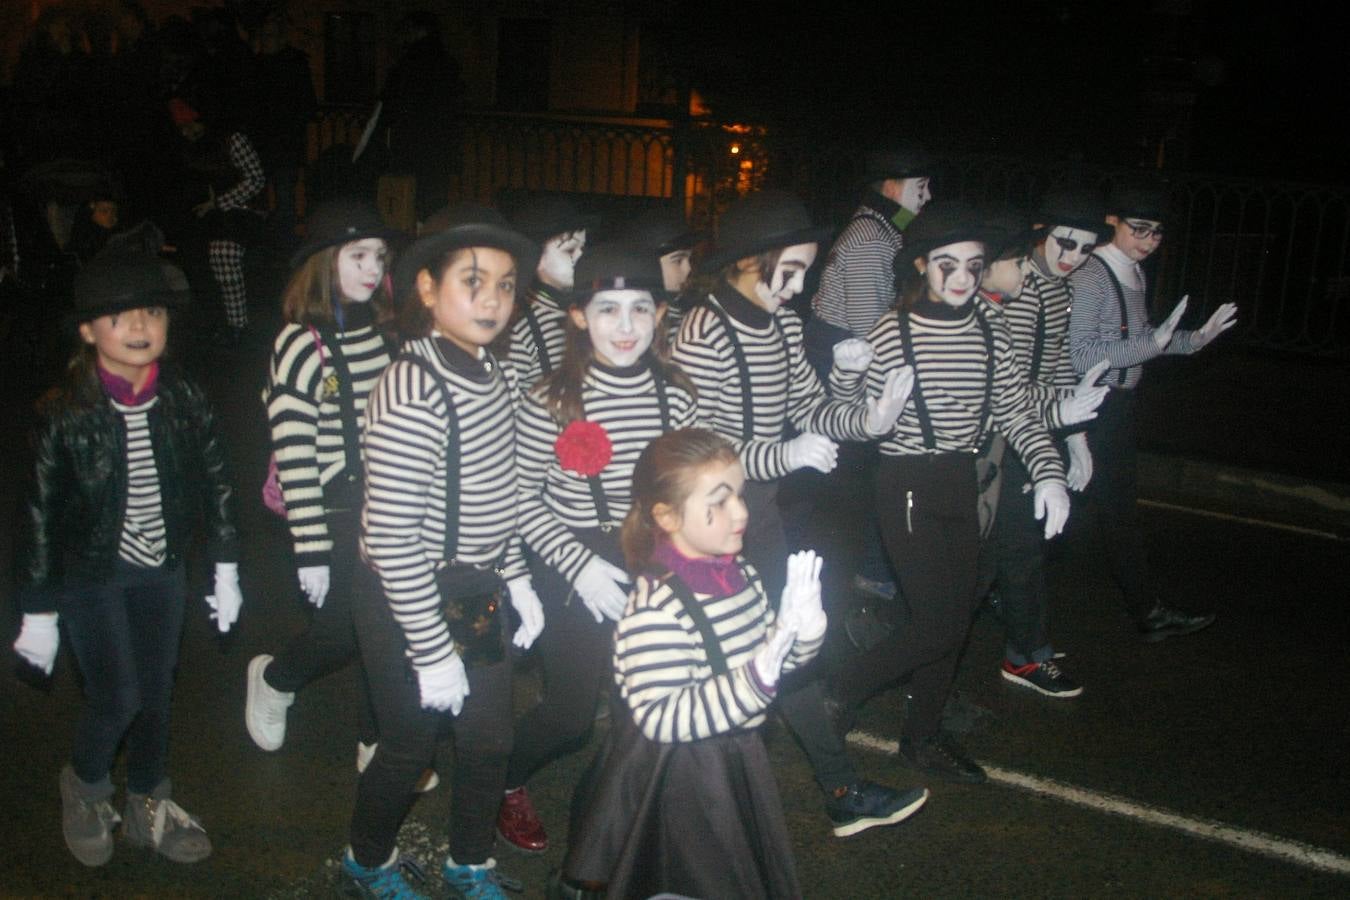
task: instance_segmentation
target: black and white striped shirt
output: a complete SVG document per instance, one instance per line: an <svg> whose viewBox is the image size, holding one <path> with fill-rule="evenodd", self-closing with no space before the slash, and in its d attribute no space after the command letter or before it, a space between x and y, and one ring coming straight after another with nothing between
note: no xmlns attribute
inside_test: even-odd
<svg viewBox="0 0 1350 900"><path fill-rule="evenodd" d="M546 410L536 390L522 404L517 417L517 445L520 479L520 530L523 540L549 565L571 582L594 554L573 536L572 529L601 527L588 478L562 468L553 447L562 429ZM664 432L653 374L645 362L627 369L614 369L593 364L583 384L583 401L586 420L603 426L613 446L613 457L599 476L610 520L620 524L631 506L632 470L642 449ZM665 387L671 429L690 427L697 421L694 399L686 392L668 383Z"/></svg>
<svg viewBox="0 0 1350 900"><path fill-rule="evenodd" d="M1072 293L1067 279L1055 279L1044 275L1033 266L1024 278L1019 296L1003 298L1000 306L1012 335L1018 364L1027 375L1032 396L1043 412L1047 426L1053 428L1061 427L1057 401L1071 395L1078 380L1067 351L1067 337L1072 298Z"/></svg>
<svg viewBox="0 0 1350 900"><path fill-rule="evenodd" d="M880 451L887 456L917 455L929 452L977 452L988 430L988 416L981 420L986 393L988 350L975 310L977 304L990 326L994 345L994 378L989 407L994 425L1017 451L1035 482L1065 480L1062 464L1031 395L1024 372L1017 363L1009 327L995 304L978 295L966 311L954 318L929 317L913 311L909 314L916 360L905 359L897 310L885 315L867 335L875 354L865 376L833 369L830 386L839 396L852 397L879 393L889 372L912 362L932 423L937 449L926 450L915 398L911 397L893 432L881 442Z"/></svg>
<svg viewBox="0 0 1350 900"><path fill-rule="evenodd" d="M565 301L559 298L555 289L541 284L527 292L528 302L525 310L511 331L510 359L520 380L522 391L528 391L559 366L565 345Z"/></svg>
<svg viewBox="0 0 1350 900"><path fill-rule="evenodd" d="M729 597L714 600L707 594L695 594L720 641L729 672L714 676L701 634L681 602L664 582L650 590L644 601L636 591L616 629L614 657L615 682L639 729L648 739L662 743L689 742L761 725L772 698L761 690L748 668L775 620L756 577L751 577L745 589ZM815 657L824 638L812 642L796 641L782 669L786 673Z"/></svg>
<svg viewBox="0 0 1350 900"><path fill-rule="evenodd" d="M1131 389L1141 380L1143 363L1160 355L1185 355L1192 352L1191 331L1176 330L1166 350L1159 350L1153 338L1154 330L1148 321L1146 289L1142 270L1116 247L1110 244L1095 249L1091 258L1070 276L1074 302L1069 329L1070 352L1074 369L1081 375L1105 358L1112 368L1102 379L1102 383ZM1107 270L1110 264L1123 290L1127 320L1122 328L1120 300L1115 284Z"/></svg>
<svg viewBox="0 0 1350 900"><path fill-rule="evenodd" d="M858 208L829 251L817 291L812 300L813 313L825 322L848 331L856 337L863 337L894 302L896 294L893 263L903 244L901 232L878 211L865 204Z"/></svg>
<svg viewBox="0 0 1350 900"><path fill-rule="evenodd" d="M730 440L736 446L749 480L773 481L789 473L783 433L788 422L800 432L814 432L839 440L863 441L873 439L866 429L866 407L861 403L847 403L829 399L803 353L801 321L795 313L783 306L772 316L743 297L726 284L705 302L694 307L685 318L671 356L695 384L700 423ZM746 357L750 384L743 384L732 340L711 304L722 308ZM744 392L749 390L753 401L753 421L750 425L751 440L745 440Z"/></svg>
<svg viewBox="0 0 1350 900"><path fill-rule="evenodd" d="M414 666L425 667L447 658L454 650L443 616L433 574L444 563L446 453L448 444L449 418L441 385L418 364L396 359L383 373L370 397L365 432L366 464L366 500L362 516L361 552L379 577L395 618L404 631ZM505 555L504 577L508 580L526 574L516 529L517 476L514 417L517 397L513 374L482 351L479 362L430 336L406 342L403 351L429 360L453 398L459 425L459 536L456 560L489 566Z"/></svg>
<svg viewBox="0 0 1350 900"><path fill-rule="evenodd" d="M358 432L363 426L368 397L390 357L381 335L369 324L336 334L336 346L324 346L321 355L314 335L303 325L287 324L275 339L270 365L267 410L279 481L287 507L287 521L298 567L330 564L332 545L326 522L322 487L342 473L346 463L337 372L333 364L333 353L341 353L351 377L350 387Z"/></svg>
<svg viewBox="0 0 1350 900"><path fill-rule="evenodd" d="M154 456L149 424L150 411L158 401L158 397L153 397L141 404L129 406L110 399L111 406L122 416L126 429L127 486L125 512L119 544L119 558L135 566L151 568L161 565L165 561L167 549L158 472Z"/></svg>

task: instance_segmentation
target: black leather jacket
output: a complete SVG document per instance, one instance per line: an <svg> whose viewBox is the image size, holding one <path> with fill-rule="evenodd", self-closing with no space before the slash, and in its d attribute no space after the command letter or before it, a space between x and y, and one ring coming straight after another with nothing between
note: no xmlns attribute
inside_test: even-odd
<svg viewBox="0 0 1350 900"><path fill-rule="evenodd" d="M28 546L19 554L18 599L23 612L56 611L62 585L104 582L111 577L118 554L127 495L126 428L124 419L102 395L89 407L67 405L48 411L35 434L35 478L26 507ZM158 402L150 411L149 425L160 490L169 566L181 562L198 517L203 518L211 562L237 562L238 538L232 513L233 491L227 474L225 455L209 404L201 389L166 367L161 369L157 388Z"/></svg>

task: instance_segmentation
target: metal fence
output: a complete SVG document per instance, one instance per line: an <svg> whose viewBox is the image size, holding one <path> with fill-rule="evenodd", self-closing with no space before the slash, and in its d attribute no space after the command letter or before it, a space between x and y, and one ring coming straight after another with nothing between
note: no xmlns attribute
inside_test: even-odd
<svg viewBox="0 0 1350 900"><path fill-rule="evenodd" d="M449 198L491 202L513 191L580 193L595 211L624 212L661 199L680 200L695 227L714 228L719 213L737 196L770 183L796 191L822 220L843 224L857 195L859 152L850 142L800 129L769 134L763 128L731 123L477 113L462 118L462 140L445 154L452 178ZM1193 326L1222 302L1238 303L1239 321L1234 336L1249 346L1321 357L1350 357L1350 258L1350 192L1337 187L1170 173L1171 213L1152 279L1156 312L1163 313L1185 293L1191 297L1186 323ZM945 157L934 192L971 201L1031 206L1044 188L1067 178L1108 191L1115 182L1140 175L1139 171L991 156L955 155ZM342 154L325 151L357 142L365 117L354 110L331 110L312 126L311 145L315 181L337 177L323 167L341 165Z"/></svg>

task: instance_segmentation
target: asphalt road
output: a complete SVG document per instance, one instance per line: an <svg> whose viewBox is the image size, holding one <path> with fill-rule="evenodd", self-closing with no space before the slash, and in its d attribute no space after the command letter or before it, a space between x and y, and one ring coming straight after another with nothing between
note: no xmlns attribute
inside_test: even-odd
<svg viewBox="0 0 1350 900"><path fill-rule="evenodd" d="M996 777L980 787L933 784L928 806L908 822L842 840L831 837L804 758L777 722L765 729L794 839L800 875L808 897L1342 897L1350 895L1350 787L1343 764L1349 742L1346 662L1350 545L1179 513L1144 509L1156 572L1177 606L1218 611L1218 624L1201 634L1146 646L1130 634L1114 588L1094 567L1100 553L1090 534L1071 532L1060 542L1051 569L1053 636L1086 692L1078 700L1053 701L1006 684L997 675L1002 638L994 616L982 614L975 625L958 682L962 698L988 712L962 740ZM62 845L56 776L68 753L79 699L75 673L65 652L50 683L35 685L8 675L0 679L1 811L6 823L0 848L0 896L205 897L324 896L335 890L334 862L345 843L355 781L354 672L342 672L304 690L291 712L287 745L273 755L256 750L243 728L244 669L253 654L273 649L304 624L282 526L254 500L265 464L261 405L262 349L191 354L189 360L208 382L225 419L243 502L245 608L234 635L216 637L199 599L190 606L175 702L171 761L175 798L205 821L217 852L196 866L180 866L120 845L110 865L92 871L78 864ZM530 787L556 845L541 858L498 852L503 868L527 882L527 896L541 897L544 877L561 860L570 790L597 744L537 775ZM892 691L867 705L852 741L865 775L901 786L924 783L885 750L898 733L900 691ZM419 800L401 842L434 872L443 854L448 791L443 787ZM6 483L14 483L18 427L3 436ZM13 521L8 502L0 526L0 562L9 562ZM517 702L528 703L539 684L527 665L518 681ZM0 634L14 634L13 605L4 603ZM449 742L437 763L443 771L454 764Z"/></svg>

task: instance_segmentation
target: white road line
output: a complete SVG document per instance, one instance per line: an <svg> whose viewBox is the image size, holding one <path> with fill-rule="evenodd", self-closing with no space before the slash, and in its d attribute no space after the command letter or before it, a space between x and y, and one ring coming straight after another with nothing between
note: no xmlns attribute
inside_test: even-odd
<svg viewBox="0 0 1350 900"><path fill-rule="evenodd" d="M1226 844L1242 850L1334 874L1350 875L1350 858L1334 851L1295 841L1214 821L1184 816L1157 807L982 763L991 781L1106 813L1128 817L1150 824L1173 829L1200 838ZM890 755L898 754L898 742L858 731L848 734L848 743Z"/></svg>
<svg viewBox="0 0 1350 900"><path fill-rule="evenodd" d="M1191 514L1254 526L1286 531L1305 536L1341 542L1346 541L1347 537L1333 532L1273 521L1242 516L1205 509L1180 505L1161 501L1139 498L1137 505Z"/></svg>

